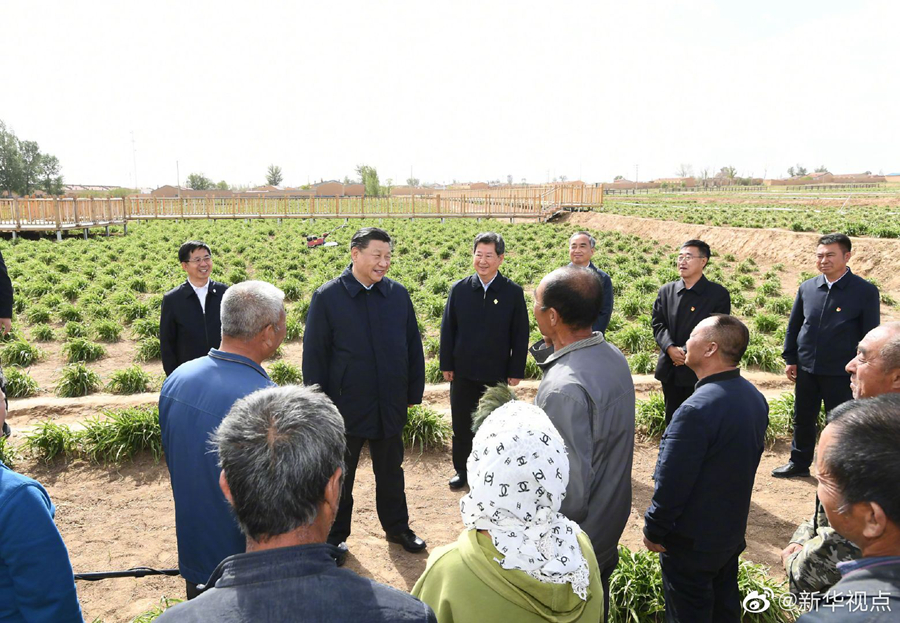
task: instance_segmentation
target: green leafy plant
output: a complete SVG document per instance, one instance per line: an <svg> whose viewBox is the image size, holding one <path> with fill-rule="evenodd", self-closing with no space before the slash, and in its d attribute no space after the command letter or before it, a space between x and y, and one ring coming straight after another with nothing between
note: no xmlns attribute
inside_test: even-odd
<svg viewBox="0 0 900 623"><path fill-rule="evenodd" d="M31 328L31 333L32 337L35 341L42 342L47 342L55 340L55 334L51 326L45 323L40 323Z"/></svg>
<svg viewBox="0 0 900 623"><path fill-rule="evenodd" d="M113 372L107 388L111 393L118 394L134 394L152 391L152 386L153 380L150 374L146 372L139 366L135 364L123 369Z"/></svg>
<svg viewBox="0 0 900 623"><path fill-rule="evenodd" d="M425 371L426 383L433 384L443 383L444 381L443 375L440 366L439 360L435 358L427 361L425 367Z"/></svg>
<svg viewBox="0 0 900 623"><path fill-rule="evenodd" d="M167 597L163 597L160 602L161 603L148 611L142 613L133 619L131 623L152 623L169 608L182 602L180 599L171 599Z"/></svg>
<svg viewBox="0 0 900 623"><path fill-rule="evenodd" d="M70 364L64 367L56 389L57 394L62 397L74 397L83 396L96 391L100 388L100 378L98 374L88 369L84 363L79 362Z"/></svg>
<svg viewBox="0 0 900 623"><path fill-rule="evenodd" d="M0 462L10 468L14 468L19 457L17 448L10 442L8 438L0 436Z"/></svg>
<svg viewBox="0 0 900 623"><path fill-rule="evenodd" d="M77 338L84 338L87 334L87 329L81 322L69 321L64 326L64 333L68 339Z"/></svg>
<svg viewBox="0 0 900 623"><path fill-rule="evenodd" d="M94 361L106 355L106 349L101 345L82 338L74 338L64 344L63 349L66 359L69 363Z"/></svg>
<svg viewBox="0 0 900 623"><path fill-rule="evenodd" d="M645 351L634 354L628 357L629 367L634 374L651 374L655 372L657 360L651 353Z"/></svg>
<svg viewBox="0 0 900 623"><path fill-rule="evenodd" d="M78 434L73 431L66 425L57 423L52 420L48 419L42 421L29 433L25 435L24 445L30 454L48 463L59 456L69 458L75 454L78 446Z"/></svg>
<svg viewBox="0 0 900 623"><path fill-rule="evenodd" d="M93 328L94 332L99 340L110 343L119 341L122 328L121 324L115 321L106 319L102 319L94 323Z"/></svg>
<svg viewBox="0 0 900 623"><path fill-rule="evenodd" d="M662 392L651 391L646 400L638 400L636 403L636 415L635 419L636 431L645 438L655 438L660 437L665 430L666 426L665 419L665 402Z"/></svg>
<svg viewBox="0 0 900 623"><path fill-rule="evenodd" d="M139 341L135 359L140 362L145 362L161 358L161 353L160 342L158 338L146 338Z"/></svg>
<svg viewBox="0 0 900 623"><path fill-rule="evenodd" d="M64 322L81 322L83 318L80 310L70 303L65 304L60 306L58 312L60 319Z"/></svg>
<svg viewBox="0 0 900 623"><path fill-rule="evenodd" d="M133 407L127 409L103 411L104 418L95 417L84 420L84 430L80 437L82 452L91 460L97 462L117 462L132 458L136 453L149 450L157 461L162 456L162 445L158 411L157 407Z"/></svg>
<svg viewBox="0 0 900 623"><path fill-rule="evenodd" d="M49 308L44 305L37 304L30 307L25 311L25 317L30 324L47 323L51 320L51 312Z"/></svg>
<svg viewBox="0 0 900 623"><path fill-rule="evenodd" d="M271 365L268 372L270 377L277 385L298 384L302 384L302 373L300 367L285 361L277 361Z"/></svg>
<svg viewBox="0 0 900 623"><path fill-rule="evenodd" d="M27 372L16 366L10 366L3 371L7 379L6 394L8 398L23 398L32 396L38 392L39 388L37 383Z"/></svg>
<svg viewBox="0 0 900 623"><path fill-rule="evenodd" d="M408 409L407 422L403 430L402 437L404 445L413 450L418 445L420 453L433 448L439 449L444 447L449 440L452 434L450 425L440 413L424 405L414 405Z"/></svg>
<svg viewBox="0 0 900 623"><path fill-rule="evenodd" d="M15 365L25 367L29 366L43 358L44 354L42 350L29 344L23 340L19 340L4 345L0 351L0 360L3 366L13 366Z"/></svg>

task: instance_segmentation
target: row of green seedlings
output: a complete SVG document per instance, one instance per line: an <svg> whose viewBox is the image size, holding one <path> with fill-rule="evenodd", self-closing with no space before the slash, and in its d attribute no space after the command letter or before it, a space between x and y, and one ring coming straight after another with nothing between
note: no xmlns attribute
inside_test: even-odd
<svg viewBox="0 0 900 623"><path fill-rule="evenodd" d="M619 544L619 562L610 579L610 623L662 623L665 619L665 603L660 563L658 554L643 550L633 551ZM738 573L738 586L741 595L749 595L755 591L761 595L773 595L769 608L762 612L745 611L741 620L746 623L791 623L802 613L792 603L786 585L770 577L766 566L740 558Z"/></svg>
<svg viewBox="0 0 900 623"><path fill-rule="evenodd" d="M157 461L163 452L157 406L147 406L101 411L104 417L94 417L84 420L82 428L74 428L49 420L44 420L23 437L22 449L33 457L49 462L57 458L84 458L96 463L115 463L130 459L140 452L149 451ZM417 405L409 408L407 423L403 431L403 443L412 450L418 449L420 453L427 450L444 448L451 438L451 427L441 414L427 406ZM18 448L4 440L0 444L1 457L6 464L15 463L18 458Z"/></svg>
<svg viewBox="0 0 900 623"><path fill-rule="evenodd" d="M660 564L658 554L643 550L633 551L620 543L619 548L619 562L610 579L610 623L662 623L665 618L665 604ZM747 623L791 623L801 614L798 608L784 605L791 603L786 587L769 576L767 567L741 558L738 570L738 585L741 595L748 595L754 592L761 595L774 595L770 607L763 612L746 612L741 620ZM163 597L158 605L134 618L131 623L151 623L169 608L179 604L181 600Z"/></svg>
<svg viewBox="0 0 900 623"><path fill-rule="evenodd" d="M651 391L646 400L638 400L636 406L636 432L645 439L655 440L660 438L665 430L665 406L663 394L657 391ZM793 426L792 422L795 397L793 393L785 392L779 396L767 399L769 406L769 422L766 431L766 444L771 447L777 439L789 439L793 433ZM823 407L819 415L819 431L824 427L826 414Z"/></svg>

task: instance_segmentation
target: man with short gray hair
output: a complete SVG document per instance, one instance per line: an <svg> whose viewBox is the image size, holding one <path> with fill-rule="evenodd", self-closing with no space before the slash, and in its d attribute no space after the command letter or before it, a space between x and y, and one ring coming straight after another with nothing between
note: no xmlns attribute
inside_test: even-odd
<svg viewBox="0 0 900 623"><path fill-rule="evenodd" d="M577 231L569 238L569 248L570 266L574 266L591 269L599 276L602 284L603 292L602 306L598 315L592 326L592 331L599 331L605 334L610 321L614 302L614 296L611 278L608 274L593 264L592 259L597 241L588 231Z"/></svg>
<svg viewBox="0 0 900 623"><path fill-rule="evenodd" d="M343 552L325 541L338 510L344 470L344 420L329 398L316 389L296 386L261 389L236 402L213 436L221 468L218 485L232 507L246 539L246 553L237 553L223 560L209 579L203 594L196 600L173 607L158 619L165 622L239 620L280 621L388 621L435 622L431 608L409 595L361 576L336 564Z"/></svg>
<svg viewBox="0 0 900 623"><path fill-rule="evenodd" d="M197 585L206 582L218 563L228 556L244 551L244 539L218 486L219 470L216 454L208 451L207 438L217 427L236 401L259 389L275 385L260 364L275 353L286 334L286 315L283 302L284 293L273 285L260 281L248 281L234 285L225 292L221 305L222 339L220 348L210 350L208 355L181 365L166 379L160 394L159 411L162 441L174 495L180 573L186 582L188 600L199 595Z"/></svg>

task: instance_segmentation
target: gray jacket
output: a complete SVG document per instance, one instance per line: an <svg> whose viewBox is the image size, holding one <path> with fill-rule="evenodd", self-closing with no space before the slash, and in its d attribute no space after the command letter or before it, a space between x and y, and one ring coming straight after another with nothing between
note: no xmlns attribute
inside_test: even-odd
<svg viewBox="0 0 900 623"><path fill-rule="evenodd" d="M569 345L557 352L536 345L530 350L544 373L534 403L545 411L565 441L570 461L569 484L560 510L567 517L578 523L591 539L598 562L601 569L615 559L618 541L630 515L632 495L631 477L634 443L635 417L635 389L626 359L616 347L608 343L600 332L594 332L592 337Z"/></svg>

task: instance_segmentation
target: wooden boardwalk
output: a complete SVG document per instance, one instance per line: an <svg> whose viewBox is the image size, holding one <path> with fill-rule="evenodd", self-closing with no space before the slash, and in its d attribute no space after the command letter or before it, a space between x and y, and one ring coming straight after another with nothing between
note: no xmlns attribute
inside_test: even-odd
<svg viewBox="0 0 900 623"><path fill-rule="evenodd" d="M602 202L602 192L588 187L589 193L551 187L547 190L528 188L493 191L452 191L449 196L433 195L388 197L220 198L213 197L161 198L138 196L123 198L46 198L0 199L0 232L12 232L14 237L20 232L56 232L59 239L66 230L83 230L86 237L90 229L117 226L127 227L128 222L151 220L233 219L436 218L478 218L545 221L554 214L566 209L585 209Z"/></svg>

